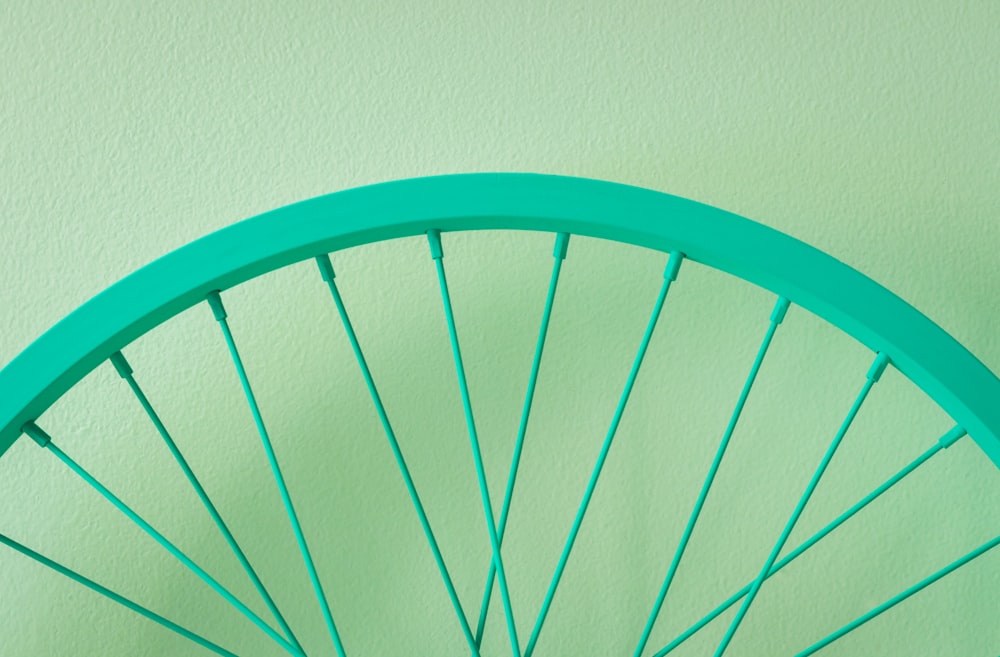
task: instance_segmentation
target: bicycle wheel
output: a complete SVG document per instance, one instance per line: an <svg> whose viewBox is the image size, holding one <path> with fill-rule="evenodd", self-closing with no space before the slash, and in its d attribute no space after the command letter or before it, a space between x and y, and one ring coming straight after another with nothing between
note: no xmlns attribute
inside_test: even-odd
<svg viewBox="0 0 1000 657"><path fill-rule="evenodd" d="M780 233L723 211L653 191L598 181L523 174L476 174L401 181L335 193L255 217L179 249L116 284L56 325L0 372L0 453L8 503L2 526L7 642L16 654L182 654L267 655L463 654L524 656L565 653L654 655L909 654L918 649L991 656L1000 646L996 609L1000 444L1000 380L946 333L885 289L832 258Z"/></svg>

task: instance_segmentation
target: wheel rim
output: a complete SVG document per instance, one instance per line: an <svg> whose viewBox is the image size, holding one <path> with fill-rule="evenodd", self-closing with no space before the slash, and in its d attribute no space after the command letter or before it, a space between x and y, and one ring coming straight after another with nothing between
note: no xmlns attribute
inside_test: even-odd
<svg viewBox="0 0 1000 657"><path fill-rule="evenodd" d="M655 192L595 181L520 174L489 174L410 180L342 192L274 211L208 237L171 254L106 291L50 331L0 373L0 387L5 393L0 412L0 450L5 451L23 431L44 446L49 437L32 422L90 371L148 331L208 297L225 332L225 312L214 290L225 290L264 273L315 256L336 300L334 277L324 263L326 253L378 241L429 233L431 257L440 265L440 233L474 228L527 230L610 239L672 254L643 345L647 344L680 263L692 259L766 288L780 295L760 358L787 308L786 299L817 314L877 353L857 407L890 362L944 409L961 428L942 436L941 448L967 431L994 463L1000 465L1000 383L992 373L938 327L883 288L826 255L781 234L719 210ZM438 271L474 455L478 449L444 271ZM788 538L785 531L744 599L752 602ZM519 642L511 631L511 643L533 652L545 614ZM635 376L631 376L598 462L605 459ZM850 424L850 415L818 471L817 482ZM344 653L329 608L323 611L334 645ZM566 560L586 508L584 504L564 553ZM735 622L717 650L721 655L740 623ZM239 359L231 334L226 335L236 363ZM791 532L801 511L798 507L786 529ZM811 483L802 499L803 508L816 484ZM116 367L127 375L128 366L120 359ZM318 585L320 607L327 607ZM644 345L633 369L637 373ZM554 596L559 577L549 589ZM309 567L314 585L319 579ZM585 502L594 490L588 485ZM306 562L311 561L301 541Z"/></svg>

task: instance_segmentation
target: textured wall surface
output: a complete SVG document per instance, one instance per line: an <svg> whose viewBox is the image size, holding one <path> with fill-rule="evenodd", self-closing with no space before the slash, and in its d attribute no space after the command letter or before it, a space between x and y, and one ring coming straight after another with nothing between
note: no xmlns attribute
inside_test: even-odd
<svg viewBox="0 0 1000 657"><path fill-rule="evenodd" d="M273 207L336 190L391 179L452 172L516 170L603 178L662 190L737 212L806 241L868 274L937 321L991 368L1000 372L1000 112L1000 6L995 2L615 2L231 3L13 2L0 9L0 363L5 363L61 317L128 272L202 235ZM303 264L250 283L226 295L259 392L351 654L459 654L463 644L335 317L313 270ZM631 650L757 344L772 299L763 292L693 267L678 282L675 317L651 348L652 372L639 386L592 512L537 654L619 654ZM581 240L573 245L539 394L538 445L524 476L521 528L511 530L509 550L519 632L526 638L657 289L663 257ZM736 434L726 482L714 493L652 643L664 644L758 569L863 376L871 354L806 313L793 313L758 396L762 403ZM403 240L334 258L398 426L467 607L476 608L488 552L433 275L423 241ZM996 469L966 439L875 514L762 595L727 655L789 655L996 533L1000 495ZM127 349L163 414L313 656L332 654L227 356L207 308L194 308ZM36 447L21 440L0 462L0 530L249 656L281 652ZM455 300L476 398L491 486L500 496L550 263L550 236L454 236ZM42 419L58 441L259 610L266 613L155 435L110 368L102 366ZM0 551L0 655L187 655L194 646L5 549ZM991 656L999 651L1000 555L991 554L823 653ZM882 405L874 404L791 540L801 540L933 442L951 424L899 375L889 374ZM509 654L500 614L492 615L483 655ZM724 628L717 622L686 647L688 655L709 654ZM656 447L637 441L644 432L676 436Z"/></svg>

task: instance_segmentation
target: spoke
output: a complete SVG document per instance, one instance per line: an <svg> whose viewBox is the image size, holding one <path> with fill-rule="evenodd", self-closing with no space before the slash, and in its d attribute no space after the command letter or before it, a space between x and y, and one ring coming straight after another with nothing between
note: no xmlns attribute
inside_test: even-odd
<svg viewBox="0 0 1000 657"><path fill-rule="evenodd" d="M748 592L713 657L721 657L724 653L749 609L777 558L836 451L873 386L878 381L890 361L884 353L878 353L866 376L866 382L822 459L800 499L780 536L774 545L763 567Z"/></svg>
<svg viewBox="0 0 1000 657"><path fill-rule="evenodd" d="M477 476L481 499L489 535L493 562L496 568L502 602L504 607L511 647L514 657L521 657L505 571L501 555L499 542L477 433L453 314L443 262L443 253L439 230L431 230L427 232L432 258L435 263L461 396Z"/></svg>
<svg viewBox="0 0 1000 657"><path fill-rule="evenodd" d="M637 353L595 465L554 573L525 651L525 657L530 657L536 645L569 557L596 486L627 403L672 282L675 280L684 257L681 252L671 252L664 274L664 279Z"/></svg>
<svg viewBox="0 0 1000 657"><path fill-rule="evenodd" d="M769 327L761 344L718 448L674 555L634 653L634 657L640 657L648 642L650 634L661 610L674 577L715 478L729 443L771 342L779 325L783 320L789 307L789 300L779 297L770 317Z"/></svg>
<svg viewBox="0 0 1000 657"><path fill-rule="evenodd" d="M443 557L404 457L358 340L345 306L335 282L335 274L329 256L323 255L316 258L322 277L326 281L336 306L344 328L363 376L411 500L413 504L464 635L474 655L479 656L478 645L473 635Z"/></svg>
<svg viewBox="0 0 1000 657"><path fill-rule="evenodd" d="M811 655L915 594L923 589L996 547L1000 544L1000 536L997 536L959 559L910 587L894 597L851 622L799 653L794 657L805 657Z"/></svg>
<svg viewBox="0 0 1000 657"><path fill-rule="evenodd" d="M117 352L110 357L111 363L130 388L197 494L217 527L282 630L285 636L296 649L303 653L303 649L243 551L179 449L134 377L132 368L121 352Z"/></svg>
<svg viewBox="0 0 1000 657"><path fill-rule="evenodd" d="M41 564L71 579L129 609L194 642L219 655L226 657L239 657L235 654L197 634L80 574L30 549L5 535L0 534L0 542Z"/></svg>
<svg viewBox="0 0 1000 657"><path fill-rule="evenodd" d="M278 634L247 606L226 589L215 579L199 566L89 473L54 444L51 437L33 422L29 422L23 428L23 432L30 437L38 444L49 451L137 525L165 549L263 631L292 655L302 655L285 638Z"/></svg>
<svg viewBox="0 0 1000 657"><path fill-rule="evenodd" d="M498 543L502 546L514 488L522 452L529 417L546 337L563 260L566 257L570 235L566 233L559 233L556 238L556 242L553 254L554 262L532 365L520 422L498 524ZM480 609L475 638L477 646L481 646L496 574L495 564L491 561Z"/></svg>
<svg viewBox="0 0 1000 657"><path fill-rule="evenodd" d="M955 427L944 435L933 445L857 503L810 537L773 566L767 574L768 579L823 539L873 501L898 483L945 448L949 447L966 434L963 428ZM750 591L754 582L750 582L681 634L665 647L656 653L655 657L664 657L727 610Z"/></svg>
<svg viewBox="0 0 1000 657"><path fill-rule="evenodd" d="M284 506L291 525L316 596L321 608L327 628L339 656L346 657L343 645L316 569L269 436L262 419L261 414L227 320L227 315L218 292L214 292L208 295L207 300L222 331L248 403Z"/></svg>

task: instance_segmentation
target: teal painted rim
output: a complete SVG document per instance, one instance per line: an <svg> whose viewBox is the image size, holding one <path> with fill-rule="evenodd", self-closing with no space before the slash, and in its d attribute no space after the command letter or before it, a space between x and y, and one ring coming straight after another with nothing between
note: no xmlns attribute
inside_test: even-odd
<svg viewBox="0 0 1000 657"><path fill-rule="evenodd" d="M0 456L18 439L26 422L33 421L85 375L136 338L207 297L210 292L232 287L256 276L311 257L367 243L421 234L431 230L511 229L569 233L624 242L665 252L680 251L688 258L739 277L774 292L833 324L872 350L887 355L895 367L917 385L969 433L994 464L1000 467L1000 379L939 326L885 288L830 256L791 237L724 210L652 190L597 180L521 173L451 175L395 181L333 193L267 212L206 236L159 259L106 289L55 325L0 371Z"/></svg>

